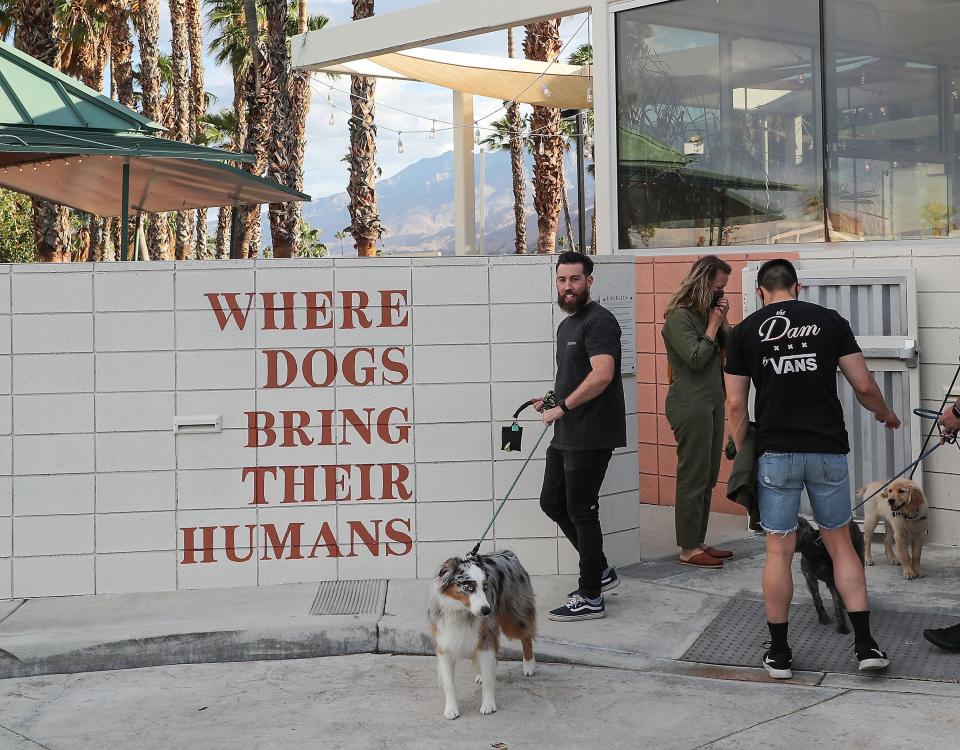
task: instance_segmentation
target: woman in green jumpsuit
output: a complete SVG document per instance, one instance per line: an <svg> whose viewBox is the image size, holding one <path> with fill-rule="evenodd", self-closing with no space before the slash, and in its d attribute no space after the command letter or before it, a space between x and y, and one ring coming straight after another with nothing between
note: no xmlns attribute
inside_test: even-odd
<svg viewBox="0 0 960 750"><path fill-rule="evenodd" d="M729 324L725 318L729 303L723 295L732 267L712 254L696 261L667 306L662 332L672 377L665 403L665 413L676 440L678 457L675 505L676 539L680 549L679 562L704 568L719 568L733 553L705 546L712 491L718 480L724 428L724 399L721 350Z"/></svg>

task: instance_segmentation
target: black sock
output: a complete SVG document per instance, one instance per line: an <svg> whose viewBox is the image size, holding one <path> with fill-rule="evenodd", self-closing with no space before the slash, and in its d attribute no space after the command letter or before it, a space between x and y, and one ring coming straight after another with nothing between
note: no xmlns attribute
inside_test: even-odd
<svg viewBox="0 0 960 750"><path fill-rule="evenodd" d="M770 651L774 653L781 653L786 651L790 651L787 639L788 627L788 622L778 623L772 623L768 621L767 625L771 636L771 644Z"/></svg>
<svg viewBox="0 0 960 750"><path fill-rule="evenodd" d="M859 645L861 644L873 647L877 645L872 636L869 623L870 611L866 610L863 611L848 611L848 615L855 634L855 643Z"/></svg>

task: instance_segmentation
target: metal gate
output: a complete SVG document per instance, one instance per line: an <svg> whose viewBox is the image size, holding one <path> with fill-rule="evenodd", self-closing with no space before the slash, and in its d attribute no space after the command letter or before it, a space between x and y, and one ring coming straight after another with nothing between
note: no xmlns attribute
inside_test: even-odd
<svg viewBox="0 0 960 750"><path fill-rule="evenodd" d="M859 404L852 389L838 370L837 375L838 391L850 440L851 452L848 456L852 491L873 480L889 478L912 461L914 452L922 444L921 421L911 413L920 403L919 377L917 367L919 359L915 273L913 269L879 270L850 269L798 270L801 287L800 299L837 310L849 322L874 376L887 402L901 418L903 425L899 430L889 431ZM763 261L749 263L742 275L745 316L759 309L760 303L755 294L757 270ZM913 480L922 482L922 468L918 468ZM803 513L809 513L811 509L804 496ZM861 508L856 516L863 517Z"/></svg>

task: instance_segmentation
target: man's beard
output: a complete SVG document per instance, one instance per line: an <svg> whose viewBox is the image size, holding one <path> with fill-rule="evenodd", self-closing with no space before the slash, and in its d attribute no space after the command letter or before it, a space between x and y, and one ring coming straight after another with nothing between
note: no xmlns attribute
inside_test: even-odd
<svg viewBox="0 0 960 750"><path fill-rule="evenodd" d="M589 288L585 288L580 294L574 293L572 297L565 296L565 294L558 292L557 301L558 306L565 312L569 314L575 314L584 308L590 301L590 295Z"/></svg>

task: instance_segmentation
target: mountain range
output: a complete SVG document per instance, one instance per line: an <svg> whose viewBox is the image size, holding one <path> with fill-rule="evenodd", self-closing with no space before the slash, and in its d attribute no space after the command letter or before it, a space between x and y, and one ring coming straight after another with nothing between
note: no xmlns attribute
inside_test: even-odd
<svg viewBox="0 0 960 750"><path fill-rule="evenodd" d="M382 239L384 254L454 254L454 161L453 150L436 156L418 160L390 178L377 181L377 195L382 224L386 230ZM509 152L494 151L485 154L485 188L486 225L484 253L488 255L514 253L515 239L512 181ZM313 200L303 205L303 218L320 231L319 237L333 255L352 254L352 244L349 237L343 241L344 251L335 234L350 224L346 191ZM530 248L535 248L537 231L532 192L532 155L525 154L527 241ZM575 155L571 151L565 157L565 175L575 240L577 223L576 170ZM585 197L587 209L587 242L589 240L594 192L593 176L585 177ZM561 212L558 236L565 236L565 223ZM475 154L475 174L479 176L479 154ZM481 191L477 185L477 198L479 202Z"/></svg>

